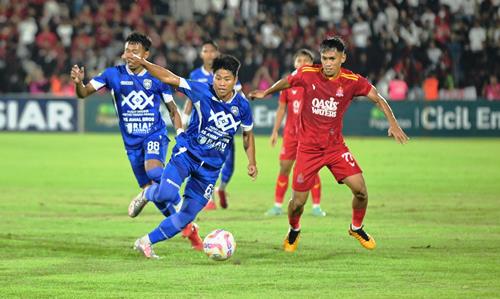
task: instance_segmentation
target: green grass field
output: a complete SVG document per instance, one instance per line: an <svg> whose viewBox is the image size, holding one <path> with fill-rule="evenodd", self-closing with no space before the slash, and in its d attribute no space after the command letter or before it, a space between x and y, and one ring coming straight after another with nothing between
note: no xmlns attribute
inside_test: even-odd
<svg viewBox="0 0 500 299"><path fill-rule="evenodd" d="M127 217L127 206L137 190L119 135L2 134L0 141L0 298L7 298L261 298L499 298L500 287L500 139L415 139L402 147L390 139L350 138L346 142L364 170L370 196L368 213L365 219L366 230L377 240L378 248L373 251L364 250L347 232L351 211L351 196L347 187L336 184L325 168L321 173L323 181L323 207L329 214L324 218L309 217L309 203L302 219L303 234L298 253L282 253L281 244L288 227L286 216L271 218L263 215L273 204L274 185L278 168L278 148L269 148L267 137L257 139L259 178L253 183L246 176L245 156L238 139L237 171L230 186L229 209L200 213L197 220L203 235L219 227L233 232L238 245L235 256L226 262L212 262L202 253L190 250L187 241L178 237L154 246L162 260L147 260L131 249L134 240L152 229L163 219L151 204L137 219Z"/></svg>

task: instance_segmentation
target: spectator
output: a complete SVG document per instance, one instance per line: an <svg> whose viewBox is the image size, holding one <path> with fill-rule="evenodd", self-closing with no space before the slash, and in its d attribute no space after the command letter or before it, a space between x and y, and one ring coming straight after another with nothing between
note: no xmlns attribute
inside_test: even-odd
<svg viewBox="0 0 500 299"><path fill-rule="evenodd" d="M405 82L401 73L396 74L396 78L392 79L389 83L389 98L394 101L398 101L405 100L407 97L408 90L408 86L406 82Z"/></svg>
<svg viewBox="0 0 500 299"><path fill-rule="evenodd" d="M489 84L486 85L483 92L483 96L487 99L491 101L496 100L500 100L500 84L497 80L497 76L495 75L491 75L489 80Z"/></svg>
<svg viewBox="0 0 500 299"><path fill-rule="evenodd" d="M438 99L439 91L439 82L437 78L436 77L434 72L433 72L424 80L423 85L424 96L425 100L430 101L434 101Z"/></svg>

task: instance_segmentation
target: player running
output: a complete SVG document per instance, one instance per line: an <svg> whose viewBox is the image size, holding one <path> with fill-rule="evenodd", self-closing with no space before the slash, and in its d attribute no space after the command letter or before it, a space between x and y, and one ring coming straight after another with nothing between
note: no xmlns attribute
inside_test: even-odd
<svg viewBox="0 0 500 299"><path fill-rule="evenodd" d="M219 48L216 42L212 40L203 42L200 56L204 64L191 72L188 79L209 84L213 84L213 60L220 55ZM222 169L220 179L220 185L214 189L219 197L220 205L225 210L228 206L226 188L234 172L235 158L235 149L234 142L231 141L227 158ZM192 101L187 100L184 108L183 119L186 124L188 122L192 112ZM207 210L212 210L216 209L216 205L212 198L208 202L204 209ZM241 84L238 80L234 86L235 92L240 92L242 88Z"/></svg>
<svg viewBox="0 0 500 299"><path fill-rule="evenodd" d="M193 220L211 198L215 184L228 153L228 147L239 127L243 127L243 141L248 160L248 175L254 180L257 175L257 170L255 156L255 144L251 109L247 100L234 90L240 65L239 61L232 56L222 55L214 59L213 67L214 73L214 81L213 85L180 78L166 69L151 63L136 55L130 54L126 56L136 63L141 64L153 75L163 82L175 87L192 101L195 109L186 132L178 135L171 159L164 169L160 183L155 183L147 188L131 201L130 207L134 215L138 215L148 201L167 204L180 201L179 189L185 179L189 177L185 186L184 199L181 210L163 220L158 227L148 234L136 240L134 248L142 253L148 258L158 258L153 251L152 245L161 241L172 238L184 227Z"/></svg>
<svg viewBox="0 0 500 299"><path fill-rule="evenodd" d="M125 57L131 53L144 58L149 57L151 44L151 39L146 35L139 33L132 33L126 38L123 57L127 64L107 68L104 72L91 79L89 83L83 84L84 68L74 65L71 71L71 77L75 85L76 93L79 98L84 98L104 87L110 89L119 120L119 125L129 161L139 186L144 189L153 182L159 182L162 174L169 141L166 126L160 114L160 106L162 101L166 104L172 123L177 130L182 129L181 117L172 96L172 90L170 86L160 81L147 72L143 66ZM193 225L190 232L186 231L184 235L189 238L193 247L201 250L202 242L198 234L197 227ZM175 212L174 203L168 205L159 202L155 204L165 217Z"/></svg>
<svg viewBox="0 0 500 299"><path fill-rule="evenodd" d="M352 207L352 221L348 231L350 235L357 239L364 248L373 250L376 246L375 239L365 232L363 228L363 221L366 211L368 200L367 190L361 169L345 144L342 133L342 122L343 116L353 98L357 96L366 96L382 110L389 123L388 135L394 137L397 142L404 144L409 139L400 127L388 103L365 78L341 67L346 60L345 45L342 39L338 37L324 39L320 45L321 65L304 66L287 77L280 80L264 91L254 91L249 94L251 98L263 98L268 95L287 88L301 86L304 90L304 94L301 112L299 116L299 143L293 177L293 196L288 207L288 215L290 228L283 244L285 251L293 252L297 249L301 227L300 220L309 191L314 184L315 176L322 167L327 166L338 182L345 184L350 188L353 194Z"/></svg>
<svg viewBox="0 0 500 299"><path fill-rule="evenodd" d="M278 138L278 132L286 111L287 115L285 126L283 132L283 143L280 155L280 170L275 189L275 202L273 208L267 211L265 215L272 216L277 216L283 214L282 205L284 197L288 187L290 172L295 161L298 143L298 127L297 120L303 95L303 87L292 87L281 92L274 127L271 136L271 144L274 148ZM326 216L326 213L320 208L321 194L321 182L318 174L316 174L314 184L311 190L313 205L311 213L314 216ZM294 66L296 70L305 65L312 65L314 60L314 56L312 52L306 49L301 49L294 54Z"/></svg>

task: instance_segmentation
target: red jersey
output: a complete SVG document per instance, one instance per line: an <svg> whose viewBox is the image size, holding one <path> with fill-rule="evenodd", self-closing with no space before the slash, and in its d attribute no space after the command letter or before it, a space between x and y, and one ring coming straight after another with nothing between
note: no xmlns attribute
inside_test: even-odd
<svg viewBox="0 0 500 299"><path fill-rule="evenodd" d="M372 86L367 79L346 69L341 68L339 74L334 78L327 79L323 74L321 65L313 65L311 66L304 66L292 73L287 79L289 83L292 87L304 87L304 93L298 120L299 130L299 144L311 145L322 149L335 144L340 144L344 143L342 132L342 127L343 117L354 96L366 96L372 88Z"/></svg>
<svg viewBox="0 0 500 299"><path fill-rule="evenodd" d="M297 122L299 114L300 109L300 105L303 95L303 87L292 87L282 91L280 94L279 102L287 105L287 115L284 129L283 136L287 135L290 136L296 136L298 132L298 122Z"/></svg>

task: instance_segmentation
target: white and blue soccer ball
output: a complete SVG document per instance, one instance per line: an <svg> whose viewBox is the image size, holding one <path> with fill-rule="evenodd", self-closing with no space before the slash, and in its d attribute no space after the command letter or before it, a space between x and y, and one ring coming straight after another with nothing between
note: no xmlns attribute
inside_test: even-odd
<svg viewBox="0 0 500 299"><path fill-rule="evenodd" d="M222 261L226 260L231 257L234 253L236 248L236 243L233 236L230 232L221 229L217 229L208 234L204 239L203 244L204 251L210 259L218 261Z"/></svg>

